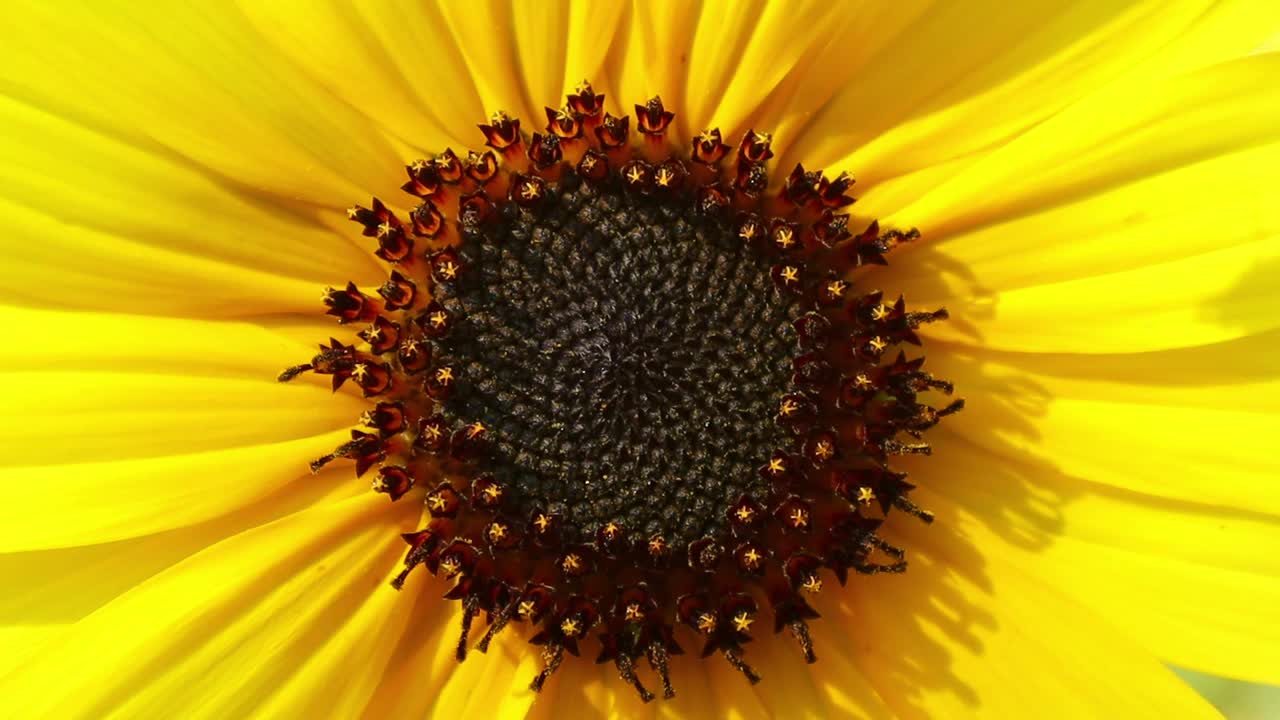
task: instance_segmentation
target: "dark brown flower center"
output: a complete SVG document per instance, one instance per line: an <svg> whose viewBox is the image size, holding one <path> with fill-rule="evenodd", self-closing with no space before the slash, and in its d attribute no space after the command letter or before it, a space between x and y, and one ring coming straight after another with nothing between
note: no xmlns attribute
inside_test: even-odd
<svg viewBox="0 0 1280 720"><path fill-rule="evenodd" d="M583 543L595 529L613 522L646 536L660 535L679 547L726 529L725 509L742 496L767 497L769 481L757 471L774 448L787 445L790 430L773 419L780 401L791 390L799 303L794 296L773 291L769 258L738 239L726 218L699 214L692 193L681 190L662 196L627 191L621 182L592 183L569 170L549 189L537 209L510 211L492 223L465 232L457 250L464 271L457 280L438 285L434 297L456 320L451 332L437 341L437 359L457 369L460 378L440 410L451 426L482 422L490 431L490 453L484 464L513 495L512 506L526 516L540 503L563 520L565 539Z"/></svg>
<svg viewBox="0 0 1280 720"><path fill-rule="evenodd" d="M603 113L603 99L584 84L561 111L548 108L546 131L527 136L503 113L481 126L491 150L461 159L451 151L410 164L404 189L421 202L403 218L379 201L348 211L392 268L388 282L371 295L352 284L325 292L330 315L361 326L359 344L331 340L312 361L284 371L281 381L306 371L331 375L335 388L351 380L376 401L348 442L312 465L348 457L361 475L377 466L374 488L397 501L419 485L431 522L404 538L410 547L395 588L420 564L453 583L446 595L465 608L457 658L466 658L473 621L483 611L489 622L476 647L481 650L513 622L531 624L546 665L532 683L536 690L592 631L599 639L598 661L611 661L646 700L653 696L635 672L644 657L671 696L670 658L696 637L703 656L718 652L753 683L760 678L742 657L759 613L770 610L774 630L790 629L810 663L816 656L807 621L817 617L804 595L821 591L823 574L902 572L904 553L876 533L893 508L932 520L906 498L911 485L888 465L893 454L929 452L920 434L963 405L959 400L937 410L920 397L927 391L952 392L897 346L920 344L914 329L946 313L919 313L858 287L852 274L916 233L847 230L850 179L797 168L771 192L769 136L749 131L732 157L718 130L705 131L682 153L666 142L671 115L657 98L636 107L637 144L630 136L631 119Z"/></svg>

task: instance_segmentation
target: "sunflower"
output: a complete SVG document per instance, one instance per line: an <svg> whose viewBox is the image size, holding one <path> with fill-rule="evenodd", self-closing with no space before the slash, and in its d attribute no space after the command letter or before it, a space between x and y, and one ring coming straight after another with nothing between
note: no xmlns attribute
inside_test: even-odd
<svg viewBox="0 0 1280 720"><path fill-rule="evenodd" d="M460 3L246 3L177 8L11 3L0 77L6 253L1 311L11 329L0 526L4 586L0 705L13 717L514 717L540 715L739 717L1192 717L1216 715L1165 663L1256 682L1280 683L1280 505L1274 492L1280 247L1280 56L1267 51L1280 19L1272 3L592 3L475 2Z"/></svg>

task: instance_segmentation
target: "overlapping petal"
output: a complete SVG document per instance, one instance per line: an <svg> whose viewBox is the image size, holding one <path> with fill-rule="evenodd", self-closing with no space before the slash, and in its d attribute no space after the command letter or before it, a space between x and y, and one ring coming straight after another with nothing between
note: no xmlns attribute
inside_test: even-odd
<svg viewBox="0 0 1280 720"><path fill-rule="evenodd" d="M928 329L933 337L963 340L976 348L1050 352L1133 352L1202 345L1271 329L1280 300L1268 279L1275 276L1280 255L1280 219L1265 189L1274 183L1280 106L1271 95L1247 90L1280 77L1280 54L1250 57L1187 75L1153 87L1147 96L1130 99L1131 111L1118 116L1096 100L1079 105L1008 144L905 209L898 217L933 218L942 242L902 253L898 265L920 264L937 272L916 274L917 282L891 274L885 282L909 286L914 298L947 298L959 321Z"/></svg>
<svg viewBox="0 0 1280 720"><path fill-rule="evenodd" d="M971 164L985 163L1014 139L1021 148L1044 145L1048 137L1022 137L1048 120L1069 121L1078 106L1107 108L1113 122L1134 118L1134 102L1169 78L1245 55L1280 28L1280 11L1267 2L1216 3L1206 0L1171 3L1117 2L1080 3L1048 10L1038 5L912 2L872 7L877 22L860 25L859 42L847 52L852 72L834 96L799 128L783 159L786 167L796 161L851 170L866 184L923 174L924 183L909 183L916 198ZM953 215L914 214L903 221L934 227L972 217L976 208L956 202ZM1050 189L1021 177L1019 183L1001 185L988 202L1006 202L1007 194ZM1050 144L1046 147L1076 154L1090 145ZM1095 131L1088 123L1071 126L1085 136ZM934 176L929 169L941 166L949 169ZM883 217L890 207L875 210Z"/></svg>
<svg viewBox="0 0 1280 720"><path fill-rule="evenodd" d="M883 579L872 592L855 592L823 598L824 621L844 624L850 639L825 652L845 654L868 677L898 717L1018 717L1033 708L1048 717L1218 717L1216 712L1156 659L1123 628L1107 621L1049 582L1023 572L992 551L981 536L970 536L967 525L959 520L942 527L922 528L910 522L895 523L912 546L912 570L900 578Z"/></svg>
<svg viewBox="0 0 1280 720"><path fill-rule="evenodd" d="M1115 622L1162 657L1186 666L1258 681L1276 682L1277 658L1263 635L1280 624L1276 614L1280 569L1270 551L1280 540L1280 508L1273 482L1278 466L1269 440L1278 430L1275 409L1280 403L1274 366L1264 359L1275 341L1273 333L1203 347L1127 355L986 354L978 360L935 351L930 361L971 393L970 423L946 428L935 440L938 462L907 462L913 475L942 515L954 515L992 551L1062 587Z"/></svg>
<svg viewBox="0 0 1280 720"><path fill-rule="evenodd" d="M410 529L418 515L408 504L388 511L385 498L366 494L346 501L319 507L246 532L196 554L119 597L49 643L4 678L4 705L21 716L95 717L111 712L143 716L165 714L180 706L189 716L224 717L273 706L290 715L305 708L354 716L374 692L394 647L395 630L406 622L411 596L379 591L402 549L394 541L396 531Z"/></svg>
<svg viewBox="0 0 1280 720"><path fill-rule="evenodd" d="M8 355L0 364L15 384L8 405L16 422L4 432L5 462L0 481L0 549L9 552L95 544L150 534L196 524L263 500L307 474L306 462L343 442L347 428L365 405L349 395L331 398L328 388L315 381L285 391L273 379L279 369L309 357L313 351L260 325L7 308L0 315L14 328L42 329L43 339L24 356Z"/></svg>

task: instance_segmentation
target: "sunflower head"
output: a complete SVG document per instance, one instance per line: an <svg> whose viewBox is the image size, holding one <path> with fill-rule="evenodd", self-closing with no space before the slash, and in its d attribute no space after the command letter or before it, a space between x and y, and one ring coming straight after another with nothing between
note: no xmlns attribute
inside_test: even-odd
<svg viewBox="0 0 1280 720"><path fill-rule="evenodd" d="M643 716L643 700L661 716L882 717L1218 717L1167 665L1273 685L1280 682L1280 508L1274 488L1280 395L1274 364L1280 179L1280 4L1247 0L1148 3L480 2L150 4L143 13L91 3L8 3L0 69L6 253L0 313L24 333L7 355L6 463L1 475L0 717L548 715ZM973 402L959 418L953 412L951 379Z"/></svg>
<svg viewBox="0 0 1280 720"><path fill-rule="evenodd" d="M879 536L880 524L892 509L933 520L907 498L912 486L888 461L897 454L929 454L920 435L963 403L932 407L921 394L953 391L903 350L921 344L915 329L947 313L909 311L903 299L855 286L854 271L918 236L914 230L848 229L851 177L829 177L798 164L777 183L770 180L771 135L750 129L734 149L711 127L680 148L666 138L673 115L658 96L635 106L635 116L614 118L585 81L559 109L547 107L544 130L526 134L519 120L499 111L479 127L489 149L462 158L451 150L408 164L403 189L418 203L403 218L378 198L347 212L391 268L387 282L369 293L352 283L324 291L324 304L340 324L357 326L358 344L331 339L314 359L280 374L283 382L305 371L330 375L335 390L350 381L375 402L346 443L313 463L314 470L339 457L354 461L357 476L377 468L372 488L396 501L422 486L427 523L403 538L410 548L392 585L399 589L419 565L452 583L445 596L463 605L457 660L467 658L474 619L484 612L489 624L475 646L483 652L511 623L531 625L530 644L541 646L545 666L530 684L535 690L593 635L597 662L612 662L645 701L654 697L635 672L642 657L657 674L665 697L674 695L668 659L678 654L719 655L753 684L761 678L742 656L764 612L774 632L790 631L807 663L817 660L809 623L819 616L806 598L823 591L825 574L844 585L850 573L904 572L904 552Z"/></svg>

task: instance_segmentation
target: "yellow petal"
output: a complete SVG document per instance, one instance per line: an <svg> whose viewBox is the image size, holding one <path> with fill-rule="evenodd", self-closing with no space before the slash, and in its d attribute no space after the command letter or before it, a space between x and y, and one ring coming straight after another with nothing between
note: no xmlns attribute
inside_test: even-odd
<svg viewBox="0 0 1280 720"><path fill-rule="evenodd" d="M382 3L317 5L309 2L244 2L240 6L264 42L275 47L314 82L332 92L339 103L360 109L373 125L422 153L442 151L447 144L471 144L481 137L474 124L488 117L454 36L448 31L438 6L433 3L402 4Z"/></svg>
<svg viewBox="0 0 1280 720"><path fill-rule="evenodd" d="M694 133L710 125L719 127L731 145L748 129L775 133L774 152L782 153L802 136L804 127L838 89L852 87L861 82L860 61L898 39L897 35L928 7L924 2L882 4L826 3L819 2L787 3L714 2L704 6L689 54L688 77L685 105ZM804 161L812 170L814 158L789 158L776 166L775 173L789 172L795 160ZM825 133L830 129L822 126L814 132Z"/></svg>
<svg viewBox="0 0 1280 720"><path fill-rule="evenodd" d="M1131 87L1108 100L1111 112L1125 115L1138 90L1158 79L1246 53L1280 26L1280 16L1273 4L1262 2L1224 4L1194 1L1141 5L1110 3L1012 7L996 3L950 5L895 3L881 20L887 38L866 26L873 52L851 47L847 60L855 65L849 82L801 128L796 143L781 159L787 168L797 160L855 171L866 185L956 159L981 160L1011 140L1087 96L1126 82ZM1000 198L1019 193L1026 182L1019 176L1019 182L1000 186ZM1082 134L1093 128L1077 126ZM911 22L903 26L899 14Z"/></svg>
<svg viewBox="0 0 1280 720"><path fill-rule="evenodd" d="M44 110L0 98L0 121L8 129L0 143L6 161L0 168L0 209L8 229L7 259L2 276L5 289L0 301L165 314L256 314L304 309L315 295L306 287L353 278L361 282L380 275L369 251L351 240L350 224L331 211L324 218L316 209L228 182L154 145L129 141Z"/></svg>
<svg viewBox="0 0 1280 720"><path fill-rule="evenodd" d="M7 85L7 94L31 106L43 108L128 143L166 153L220 179L276 197L323 207L341 206L335 198L358 198L369 192L393 192L397 178L386 171L400 166L398 154L358 109L339 100L297 68L229 5L116 8L109 12L91 3L53 8L35 2L9 8L6 17L11 35L0 76Z"/></svg>
<svg viewBox="0 0 1280 720"><path fill-rule="evenodd" d="M5 678L5 704L20 716L100 717L110 711L129 716L160 716L181 706L189 717L243 716L256 708L269 707L286 716L316 715L320 705L346 716L365 703L383 669L413 598L388 589L386 578L404 548L394 533L411 528L418 515L409 504L389 510L385 498L367 496L301 513L229 539L171 568L91 615Z"/></svg>
<svg viewBox="0 0 1280 720"><path fill-rule="evenodd" d="M744 688L742 675L734 670L719 655L707 659L712 676L720 679L722 688L717 696L748 697L737 704L741 716L754 716L748 709L754 704L759 704L755 713L763 717L830 718L840 717L887 718L894 716L891 707L882 699L866 673L855 665L850 655L834 647L848 642L848 628L820 619L812 624L818 663L811 665L804 662L795 639L787 628L777 634L771 633L772 617L762 614L757 625L758 631L743 657L764 677L760 683Z"/></svg>
<svg viewBox="0 0 1280 720"><path fill-rule="evenodd" d="M1006 563L958 526L937 523L925 529L909 519L890 534L906 534L912 566L903 577L854 577L850 591L825 593L818 605L824 627L847 627L845 641L819 644L820 654L845 654L868 676L899 717L1021 717L1031 708L1045 717L1217 718L1216 711L1124 632L1052 587Z"/></svg>
<svg viewBox="0 0 1280 720"><path fill-rule="evenodd" d="M994 195L964 200L965 208L921 204L957 200L945 184L899 216L935 217L939 234L960 233L941 245L903 253L897 264L932 268L928 276L945 280L919 283L917 296L947 297L961 319L949 327L929 328L934 335L981 343L984 347L1057 352L1134 352L1215 342L1275 327L1277 241L1280 219L1264 188L1274 182L1280 107L1270 94L1251 92L1280 75L1280 55L1251 57L1163 83L1127 103L1133 110L1116 114L1094 102L1084 103L1039 127L951 181L956 189L980 177L1017 191L988 187ZM903 275L891 273L885 283L904 284Z"/></svg>
<svg viewBox="0 0 1280 720"><path fill-rule="evenodd" d="M447 651L448 661L454 663L444 686L435 697L430 711L425 717L441 720L452 720L457 717L524 718L538 696L528 686L530 681L541 669L540 654L526 644L521 646L513 653L494 654L493 648L483 657L475 657L459 665L453 659L453 642L445 641L440 649ZM446 637L451 640L457 627L456 623L447 623Z"/></svg>
<svg viewBox="0 0 1280 720"><path fill-rule="evenodd" d="M935 237L1042 208L1045 204L1076 197L1203 160L1279 141L1276 119L1280 114L1280 100L1257 89L1271 86L1280 74L1280 55L1268 54L1243 58L1137 87L1127 83L1101 90L998 148L921 199L893 216L934 228Z"/></svg>
<svg viewBox="0 0 1280 720"><path fill-rule="evenodd" d="M0 323L9 328L22 352L0 355L0 369L5 372L40 371L90 371L193 376L242 380L256 380L277 375L281 369L305 361L315 354L315 322L305 323L312 335L295 339L286 323L280 328L242 322L226 322L86 312L64 312L0 306ZM307 377L293 382L319 383L319 379Z"/></svg>
<svg viewBox="0 0 1280 720"><path fill-rule="evenodd" d="M10 380L7 421L0 436L0 466L84 463L179 455L243 446L286 441L328 432L352 424L369 403L346 393L334 397L327 384L310 377L285 386L274 379L280 370L308 358L314 351L254 325L9 309L0 311L0 319L31 333L34 351L0 358L0 368ZM50 445L50 434L69 436L66 441Z"/></svg>
<svg viewBox="0 0 1280 720"><path fill-rule="evenodd" d="M671 2L637 2L630 7L630 15L621 22L622 33L615 43L606 65L607 72L614 81L616 107L630 114L635 104L642 104L654 96L662 97L669 110L677 113L668 134L673 143L681 145L689 138L691 125L704 123L706 119L681 113L676 104L687 95L687 53L698 25L701 9L685 3Z"/></svg>
<svg viewBox="0 0 1280 720"><path fill-rule="evenodd" d="M1270 238L1140 268L1073 280L1056 280L1054 261L1047 259L1040 265L1042 283L1027 287L961 294L946 303L957 320L932 326L924 331L931 338L966 341L981 348L1040 352L1133 353L1214 343L1280 327L1280 286L1275 281L1280 274L1280 233ZM1140 233L1118 235L1117 240L1142 242L1147 239ZM977 270L971 276L979 285L985 281Z"/></svg>
<svg viewBox="0 0 1280 720"><path fill-rule="evenodd" d="M1126 356L997 355L977 366L945 353L930 353L936 372L954 377L971 401L964 414L929 436L936 456L902 462L923 489L921 501L944 517L962 511L982 522L969 530L1022 567L1060 585L1171 662L1245 679L1275 682L1280 640L1266 635L1280 624L1280 562L1269 549L1280 543L1280 504L1273 486L1277 466L1270 439L1280 428L1274 420L1280 389L1267 358L1276 339L1257 337L1208 347Z"/></svg>
<svg viewBox="0 0 1280 720"><path fill-rule="evenodd" d="M0 435L0 466L102 462L145 457L167 456L291 440L352 425L368 403L346 394L335 396L325 388L314 385L282 385L269 376L254 380L233 380L186 375L27 371L6 374L12 389L5 394L9 413L21 421ZM49 446L50 433L69 433L56 450Z"/></svg>
<svg viewBox="0 0 1280 720"><path fill-rule="evenodd" d="M890 280L910 285L912 297L929 303L941 300L978 304L980 296L1119 273L1132 272L1280 236L1280 212L1275 211L1268 188L1280 182L1280 142L1228 153L1083 194L1066 195L1030 212L1009 217L937 242L927 236L922 246L905 246L891 257ZM920 272L916 263L957 266L973 277L965 279L957 272L946 272L942 282L929 280L930 273Z"/></svg>
<svg viewBox="0 0 1280 720"><path fill-rule="evenodd" d="M952 378L969 401L964 413L945 425L941 432L954 433L1004 459L1036 471L1045 468L1057 473L1156 497L1280 515L1280 494L1273 488L1277 467L1272 440L1280 431L1280 384L1270 377L1252 380L1217 376L1217 368L1231 367L1235 345L1189 359L1177 352L1167 362L1161 352L1093 365L1090 358L1069 357L1053 362L1015 357L979 361L934 347L929 363L939 376ZM1141 379L1123 379L1125 371L1145 376ZM1168 376L1161 370L1168 362ZM1179 370L1177 363L1191 364Z"/></svg>
<svg viewBox="0 0 1280 720"><path fill-rule="evenodd" d="M514 40L516 30L509 4L490 0L464 4L442 3L439 8L442 21L441 29L446 30L456 46L465 65L466 73L482 101L485 112L480 118L471 117L472 123L483 121L492 112L501 110L521 119L523 130L540 129L545 120L540 99L527 97L521 78Z"/></svg>
<svg viewBox="0 0 1280 720"><path fill-rule="evenodd" d="M608 55L618 42L619 25L628 7L622 2L587 2L570 2L564 64L563 86L561 92L573 88L584 79L595 83L596 92L607 92L610 96L614 94L611 81L604 66ZM517 4L517 12L533 8L530 4ZM616 98L608 96L605 101L611 103L621 102ZM530 86L531 95L539 90L536 86Z"/></svg>
<svg viewBox="0 0 1280 720"><path fill-rule="evenodd" d="M786 29L780 21L798 16L812 18L818 14L813 6L772 7L759 0L747 2L719 2L714 0L703 4L697 19L702 31L695 30L687 55L687 88L681 99L684 113L690 118L689 127L695 132L717 123L729 138L741 132L742 117L755 105L731 96L745 94L741 88L748 83L732 82L737 75L751 80L750 87L757 93L765 94L776 82L776 78L760 74L760 66L747 64L748 58L766 56L777 63L765 69L765 73L776 72L778 77L784 76L792 58L779 56L797 54L809 43L783 43L781 36ZM753 36L756 32L769 36L770 43Z"/></svg>
<svg viewBox="0 0 1280 720"><path fill-rule="evenodd" d="M282 389L271 387L271 374L308 356L313 351L268 329L251 325L81 313L65 313L2 308L0 317L12 327L44 330L23 354L7 354L0 367L14 377L43 378L48 388L24 386L13 393L18 412L8 415L7 437L26 438L27 448L7 462L28 464L0 470L0 492L5 528L0 534L0 552L88 545L141 536L208 520L269 497L307 473L306 463L342 443L361 403L348 396L333 398L313 377ZM240 430L222 422L236 401L261 408L261 399L270 395L292 412L248 411ZM51 443L58 423L68 418L97 423ZM192 406L179 414L185 397L219 409L216 418ZM215 398L206 393L215 389L235 393ZM253 435L259 436L250 445L235 446ZM52 418L39 425L31 422L38 417Z"/></svg>
<svg viewBox="0 0 1280 720"><path fill-rule="evenodd" d="M54 638L66 628L61 625L41 625L11 624L7 622L0 626L0 678L4 677L10 669L20 666L41 646Z"/></svg>
<svg viewBox="0 0 1280 720"><path fill-rule="evenodd" d="M621 18L628 8L623 2L553 2L549 3L527 3L499 4L499 12L510 11L513 26L516 61L523 84L523 93L530 103L528 131L541 130L545 124L544 107L558 108L563 102L563 96L584 80L591 81L594 91L605 94L610 107L630 108L627 98L615 98L611 82L604 67L606 56L617 43L615 35Z"/></svg>
<svg viewBox="0 0 1280 720"><path fill-rule="evenodd" d="M212 520L156 534L102 544L37 551L0 554L0 573L12 589L0 598L0 675L70 628L75 623L169 567L229 537L296 512L369 492L365 484L352 482L349 468L328 469L312 483L299 483Z"/></svg>
<svg viewBox="0 0 1280 720"><path fill-rule="evenodd" d="M889 127L874 129L867 124L868 106L856 107L851 114L846 100L839 110L824 110L842 94L860 92L869 74L893 73L902 59L901 46L913 42L914 33L940 11L931 0L906 0L892 3L865 3L817 4L836 13L823 18L817 41L811 41L812 28L771 35L773 42L759 47L753 42L748 51L761 53L759 71L765 73L771 56L779 52L790 58L789 50L804 47L787 73L772 86L756 84L752 73L736 74L727 92L758 97L749 125L776 132L773 146L778 156L775 172L788 172L799 161L811 170L830 167L859 147L847 134L852 126L857 134L887 131ZM861 163L839 166L867 179L874 177L872 169ZM971 31L934 38L932 42L959 43L971 35ZM905 84L900 73L892 96L878 99L875 105L898 98L897 89ZM778 7L794 11L797 5L792 3ZM922 80L924 76L913 77L910 86ZM928 71L929 77L941 70L934 68ZM836 141L828 147L824 139Z"/></svg>
<svg viewBox="0 0 1280 720"><path fill-rule="evenodd" d="M160 532L207 520L262 499L308 475L307 463L350 438L346 429L291 441L188 454L103 462L6 468L0 471L0 553L95 544Z"/></svg>
<svg viewBox="0 0 1280 720"><path fill-rule="evenodd" d="M542 4L516 3L500 5L499 12L509 12L515 53L514 62L522 81L520 91L528 101L530 116L527 122L527 131L541 131L546 123L543 107L559 108L563 101L562 96L573 84L565 85L566 58L574 44L569 41L570 23L569 19L574 9L571 3L563 2L551 2ZM617 8L621 3L599 3ZM607 33L597 31L596 37L608 37ZM580 82L586 76L576 78L572 83Z"/></svg>
<svg viewBox="0 0 1280 720"><path fill-rule="evenodd" d="M454 614L458 605L442 599L438 593L422 589L433 581L412 574L401 592L415 598L409 621L394 640L395 647L381 681L370 697L363 716L371 718L386 717L425 717L435 702L435 696L449 680L456 664L452 651L456 642ZM486 662L488 657L471 658L471 663ZM506 653L495 655L494 660L501 662ZM439 657L443 650L448 650L448 658Z"/></svg>
<svg viewBox="0 0 1280 720"><path fill-rule="evenodd" d="M408 623L399 636L393 640L395 647L385 673L363 713L363 717L432 717L451 718L465 715L485 717L524 717L537 696L527 686L540 669L539 650L527 644L520 629L510 628L493 643L487 654L472 650L465 662L458 664L455 655L461 612L457 603L440 597L447 588L444 582L427 577L425 571L417 571L406 584L403 593L417 598Z"/></svg>
<svg viewBox="0 0 1280 720"><path fill-rule="evenodd" d="M1157 84L1126 101L1124 113L1089 99L963 171L896 216L923 228L933 239L900 253L888 273L870 277L869 282L906 289L914 299L949 304L957 321L928 328L931 335L1005 349L1087 353L1144 351L1209 343L1275 328L1275 283L1280 217L1266 189L1278 179L1280 104L1270 94L1251 92L1280 75L1280 55L1251 57ZM989 194L960 200L951 190L977 190L968 180L983 183Z"/></svg>
<svg viewBox="0 0 1280 720"><path fill-rule="evenodd" d="M316 306L317 284L255 269L251 264L242 265L196 256L176 249L142 244L124 237L79 226L64 218L33 211L0 198L0 213L13 229L11 237L17 239L0 274L5 289L0 292L0 302L11 305L195 317L235 317L280 312L303 312ZM347 274L333 276L333 284L339 284Z"/></svg>
<svg viewBox="0 0 1280 720"><path fill-rule="evenodd" d="M621 681L613 663L596 664L567 658L560 668L547 682L526 717L541 720L553 720L567 707L581 708L576 712L581 716L594 718L629 717L652 718L661 713L664 708L654 707L659 701L643 704L632 689ZM537 651L538 648L510 640L505 652L511 653ZM647 685L659 686L646 676L641 679Z"/></svg>
<svg viewBox="0 0 1280 720"><path fill-rule="evenodd" d="M1267 189L1280 181L1280 143L1216 158L965 233L939 245L901 252L888 273L868 276L868 282L891 288L903 288L914 303L948 305L956 320L926 328L926 334L991 348L1079 353L1128 352L1199 345L1274 328L1279 299L1272 281L1280 256L1280 217Z"/></svg>
<svg viewBox="0 0 1280 720"><path fill-rule="evenodd" d="M1280 565L1268 550L1280 542L1280 525L1274 517L1187 503L1175 503L1045 474L1019 477L1018 471L999 467L999 459L978 452L987 471L975 482L947 482L924 471L918 474L924 484L918 499L947 522L963 527L965 534L986 551L1071 594L1168 662L1230 677L1268 683L1280 681ZM953 465L975 467L962 450L945 454Z"/></svg>

